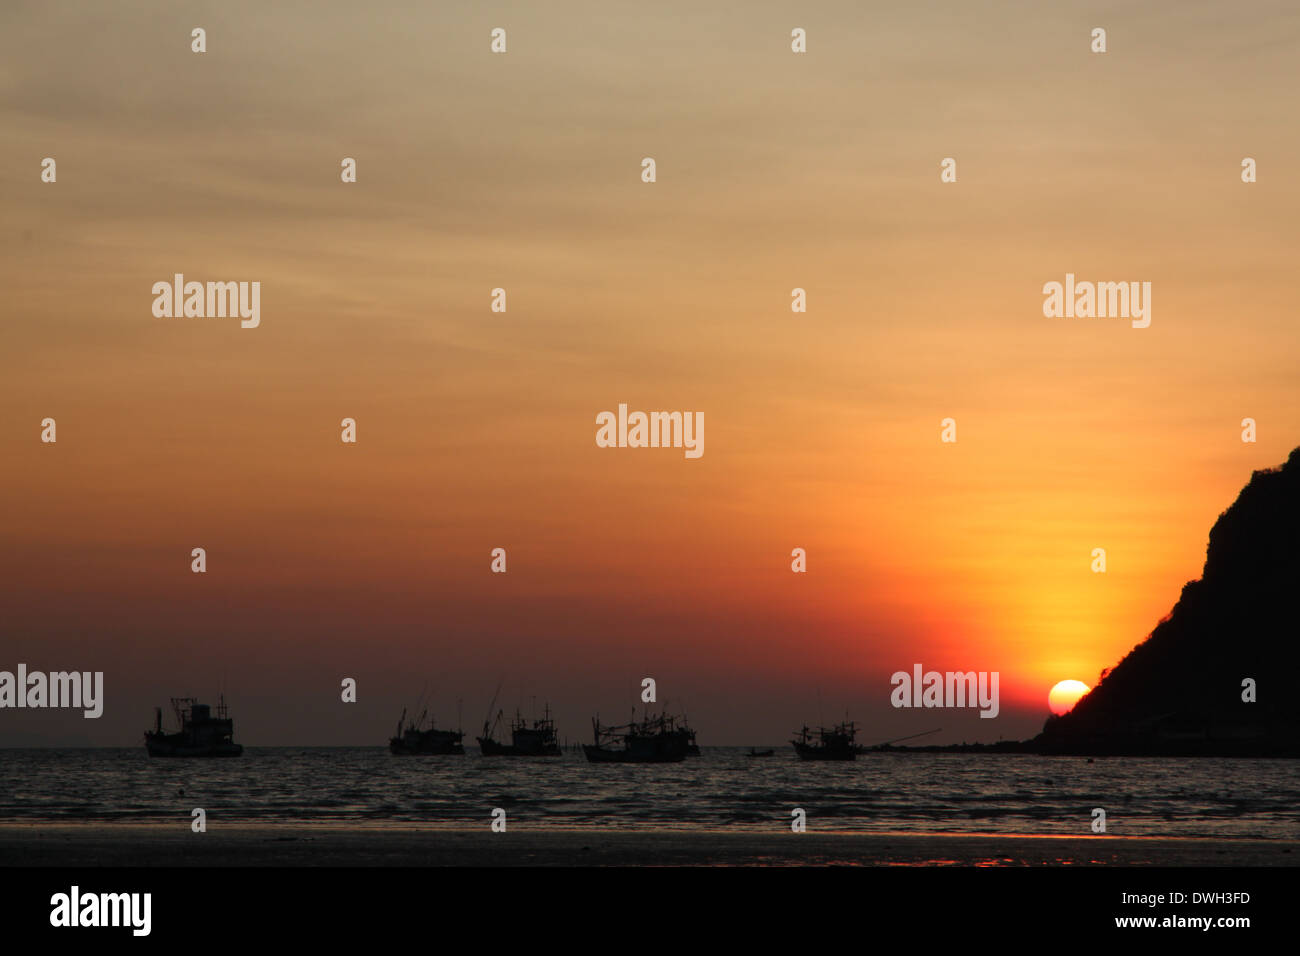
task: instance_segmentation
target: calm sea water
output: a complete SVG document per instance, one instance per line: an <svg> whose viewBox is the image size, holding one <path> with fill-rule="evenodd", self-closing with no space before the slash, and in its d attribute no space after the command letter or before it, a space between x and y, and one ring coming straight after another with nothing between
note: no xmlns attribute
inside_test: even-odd
<svg viewBox="0 0 1300 956"><path fill-rule="evenodd" d="M851 763L801 763L787 745L770 758L748 759L745 748L704 747L702 756L670 765L590 765L579 752L550 760L483 758L471 747L463 757L395 757L382 748L247 748L242 758L223 760L164 760L148 758L143 749L0 750L0 823L172 823L203 806L211 823L483 827L494 807L506 808L511 827L748 829L788 827L793 806L806 809L811 829L1087 835L1093 807L1103 807L1110 835L1300 838L1300 760L1073 758L944 754L863 756Z"/></svg>

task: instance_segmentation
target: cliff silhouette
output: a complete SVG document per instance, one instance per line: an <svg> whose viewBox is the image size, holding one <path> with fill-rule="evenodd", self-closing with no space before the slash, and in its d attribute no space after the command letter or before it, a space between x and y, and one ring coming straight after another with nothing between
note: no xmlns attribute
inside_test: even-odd
<svg viewBox="0 0 1300 956"><path fill-rule="evenodd" d="M1282 467L1258 471L1211 528L1202 578L1187 583L1171 612L1066 715L1049 718L1041 734L1024 746L1039 753L1240 756L1300 756L1300 698L1293 684L1300 674L1300 607L1300 448L1296 448ZM1243 701L1245 679L1255 681L1255 703Z"/></svg>

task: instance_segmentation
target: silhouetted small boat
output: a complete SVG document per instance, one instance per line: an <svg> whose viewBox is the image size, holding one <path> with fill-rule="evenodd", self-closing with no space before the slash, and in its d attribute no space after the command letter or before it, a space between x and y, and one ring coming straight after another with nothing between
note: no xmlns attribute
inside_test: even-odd
<svg viewBox="0 0 1300 956"><path fill-rule="evenodd" d="M593 719L594 745L582 745L589 763L641 762L679 762L686 758L691 739L689 734L675 726L676 718L663 714L626 725L602 726L597 718ZM615 745L621 741L623 745L622 749L615 749Z"/></svg>
<svg viewBox="0 0 1300 956"><path fill-rule="evenodd" d="M397 728L397 736L390 738L390 752L397 755L464 755L462 731L439 730L434 727L432 721L428 730L422 727L426 711L422 713L419 720L403 726L406 714L404 709Z"/></svg>
<svg viewBox="0 0 1300 956"><path fill-rule="evenodd" d="M155 708L155 729L144 734L148 755L158 757L239 757L244 749L233 741L233 721L229 719L223 695L218 702L216 718L212 717L209 705L200 704L194 698L172 698L171 702L180 730L174 733L164 733L162 726L162 708Z"/></svg>
<svg viewBox="0 0 1300 956"><path fill-rule="evenodd" d="M512 745L507 745L494 740L494 732L503 714L498 711L497 720L490 728L485 721L484 736L477 738L483 756L517 756L548 757L562 755L548 705L541 720L534 719L530 727L517 711L511 723Z"/></svg>
<svg viewBox="0 0 1300 956"><path fill-rule="evenodd" d="M768 749L760 751L753 748L750 751L746 756L751 758L766 757L770 757L774 755L774 749Z"/></svg>
<svg viewBox="0 0 1300 956"><path fill-rule="evenodd" d="M856 728L854 722L844 722L832 728L818 728L816 732L817 743L813 743L814 733L805 725L797 734L797 738L792 743L799 757L805 760L854 760L858 752L855 744Z"/></svg>

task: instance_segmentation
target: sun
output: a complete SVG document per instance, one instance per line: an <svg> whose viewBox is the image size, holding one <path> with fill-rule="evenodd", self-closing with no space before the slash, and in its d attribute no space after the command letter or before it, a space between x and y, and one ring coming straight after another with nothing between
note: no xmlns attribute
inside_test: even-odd
<svg viewBox="0 0 1300 956"><path fill-rule="evenodd" d="M1088 686L1077 680L1064 680L1057 683L1051 690L1049 694L1049 708L1054 715L1062 715L1071 710L1078 700L1091 690Z"/></svg>

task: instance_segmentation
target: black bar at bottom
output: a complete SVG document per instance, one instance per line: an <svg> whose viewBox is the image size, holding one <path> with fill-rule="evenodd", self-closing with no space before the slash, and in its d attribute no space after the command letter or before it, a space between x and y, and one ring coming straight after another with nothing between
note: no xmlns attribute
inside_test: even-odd
<svg viewBox="0 0 1300 956"><path fill-rule="evenodd" d="M739 945L800 948L828 943L836 927L861 935L863 945L896 937L922 944L948 940L1045 942L1118 937L1185 942L1194 936L1228 946L1248 933L1284 930L1293 916L1293 868L1070 868L846 867L718 868L81 868L0 868L0 924L7 942L35 936L54 943L62 935L83 946L144 944L145 938L173 945L213 945L255 941L338 944L346 940L377 942L403 929L417 930L430 945L444 947L467 930L456 948L468 948L478 939L493 946L553 941L582 951L614 945L641 949L692 946L687 933L726 937L729 949ZM132 926L52 926L51 916L69 923L73 888L97 920L105 894L149 894L149 936L137 936ZM143 909L126 910L119 896L106 905L105 921L118 909L122 923L143 923ZM68 898L60 914L58 894Z"/></svg>

